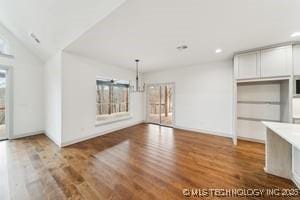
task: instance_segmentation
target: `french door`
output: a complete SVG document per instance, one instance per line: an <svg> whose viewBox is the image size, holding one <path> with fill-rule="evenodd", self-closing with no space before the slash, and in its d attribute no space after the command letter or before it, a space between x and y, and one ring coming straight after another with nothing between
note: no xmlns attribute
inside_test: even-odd
<svg viewBox="0 0 300 200"><path fill-rule="evenodd" d="M149 123L153 123L166 126L171 126L171 128L174 124L174 84L149 84L147 87L147 120Z"/></svg>

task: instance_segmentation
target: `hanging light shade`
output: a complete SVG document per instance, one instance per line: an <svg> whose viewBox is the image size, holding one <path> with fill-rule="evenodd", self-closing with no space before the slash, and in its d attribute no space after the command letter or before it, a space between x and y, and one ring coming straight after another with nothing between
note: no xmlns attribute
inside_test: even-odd
<svg viewBox="0 0 300 200"><path fill-rule="evenodd" d="M135 60L136 64L136 79L135 83L134 92L144 92L145 90L145 82L141 88L139 84L140 83L139 76L139 61L141 60L137 59Z"/></svg>

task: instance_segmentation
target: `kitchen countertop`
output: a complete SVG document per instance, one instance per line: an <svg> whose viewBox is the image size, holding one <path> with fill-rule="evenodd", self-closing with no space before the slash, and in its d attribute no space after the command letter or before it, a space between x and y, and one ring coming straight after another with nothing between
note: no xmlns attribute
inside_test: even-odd
<svg viewBox="0 0 300 200"><path fill-rule="evenodd" d="M268 128L270 129L281 137L300 150L300 124L281 123L277 122L267 122L263 121L262 123Z"/></svg>

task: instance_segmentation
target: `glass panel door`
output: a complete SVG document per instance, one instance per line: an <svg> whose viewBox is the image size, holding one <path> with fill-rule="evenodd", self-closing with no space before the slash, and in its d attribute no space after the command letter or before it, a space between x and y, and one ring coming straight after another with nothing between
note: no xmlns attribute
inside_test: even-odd
<svg viewBox="0 0 300 200"><path fill-rule="evenodd" d="M148 119L147 121L151 123L155 123L159 124L160 122L160 112L161 114L160 105L160 86L158 85L151 85L150 87L149 85L147 92L148 90L148 103L147 107L148 113Z"/></svg>
<svg viewBox="0 0 300 200"><path fill-rule="evenodd" d="M161 124L162 125L169 126L173 126L173 113L174 107L173 107L174 85L172 84L156 84L154 85L150 85L148 86L147 95L147 121L151 123Z"/></svg>
<svg viewBox="0 0 300 200"><path fill-rule="evenodd" d="M173 92L174 88L173 85L169 84L165 84L167 85L161 85L161 123L162 125L171 126L173 125Z"/></svg>
<svg viewBox="0 0 300 200"><path fill-rule="evenodd" d="M0 140L3 139L7 139L6 129L6 125L5 121L6 117L6 82L7 71L5 70L0 70Z"/></svg>

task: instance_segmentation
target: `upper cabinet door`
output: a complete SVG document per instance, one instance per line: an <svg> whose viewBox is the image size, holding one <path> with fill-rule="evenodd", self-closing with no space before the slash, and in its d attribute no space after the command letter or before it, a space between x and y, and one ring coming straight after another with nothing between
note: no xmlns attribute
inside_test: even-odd
<svg viewBox="0 0 300 200"><path fill-rule="evenodd" d="M252 52L248 53L242 54L235 56L234 60L235 70L235 75L236 79L244 79L259 78L260 76L260 52Z"/></svg>
<svg viewBox="0 0 300 200"><path fill-rule="evenodd" d="M294 75L298 75L299 77L300 73L300 45L295 45L293 48L293 56L294 62L293 66L294 64L293 68L294 66Z"/></svg>
<svg viewBox="0 0 300 200"><path fill-rule="evenodd" d="M261 52L261 76L264 77L269 77L284 76L291 75L292 73L292 66L293 52L291 44L290 46L286 46L269 49L263 50Z"/></svg>

